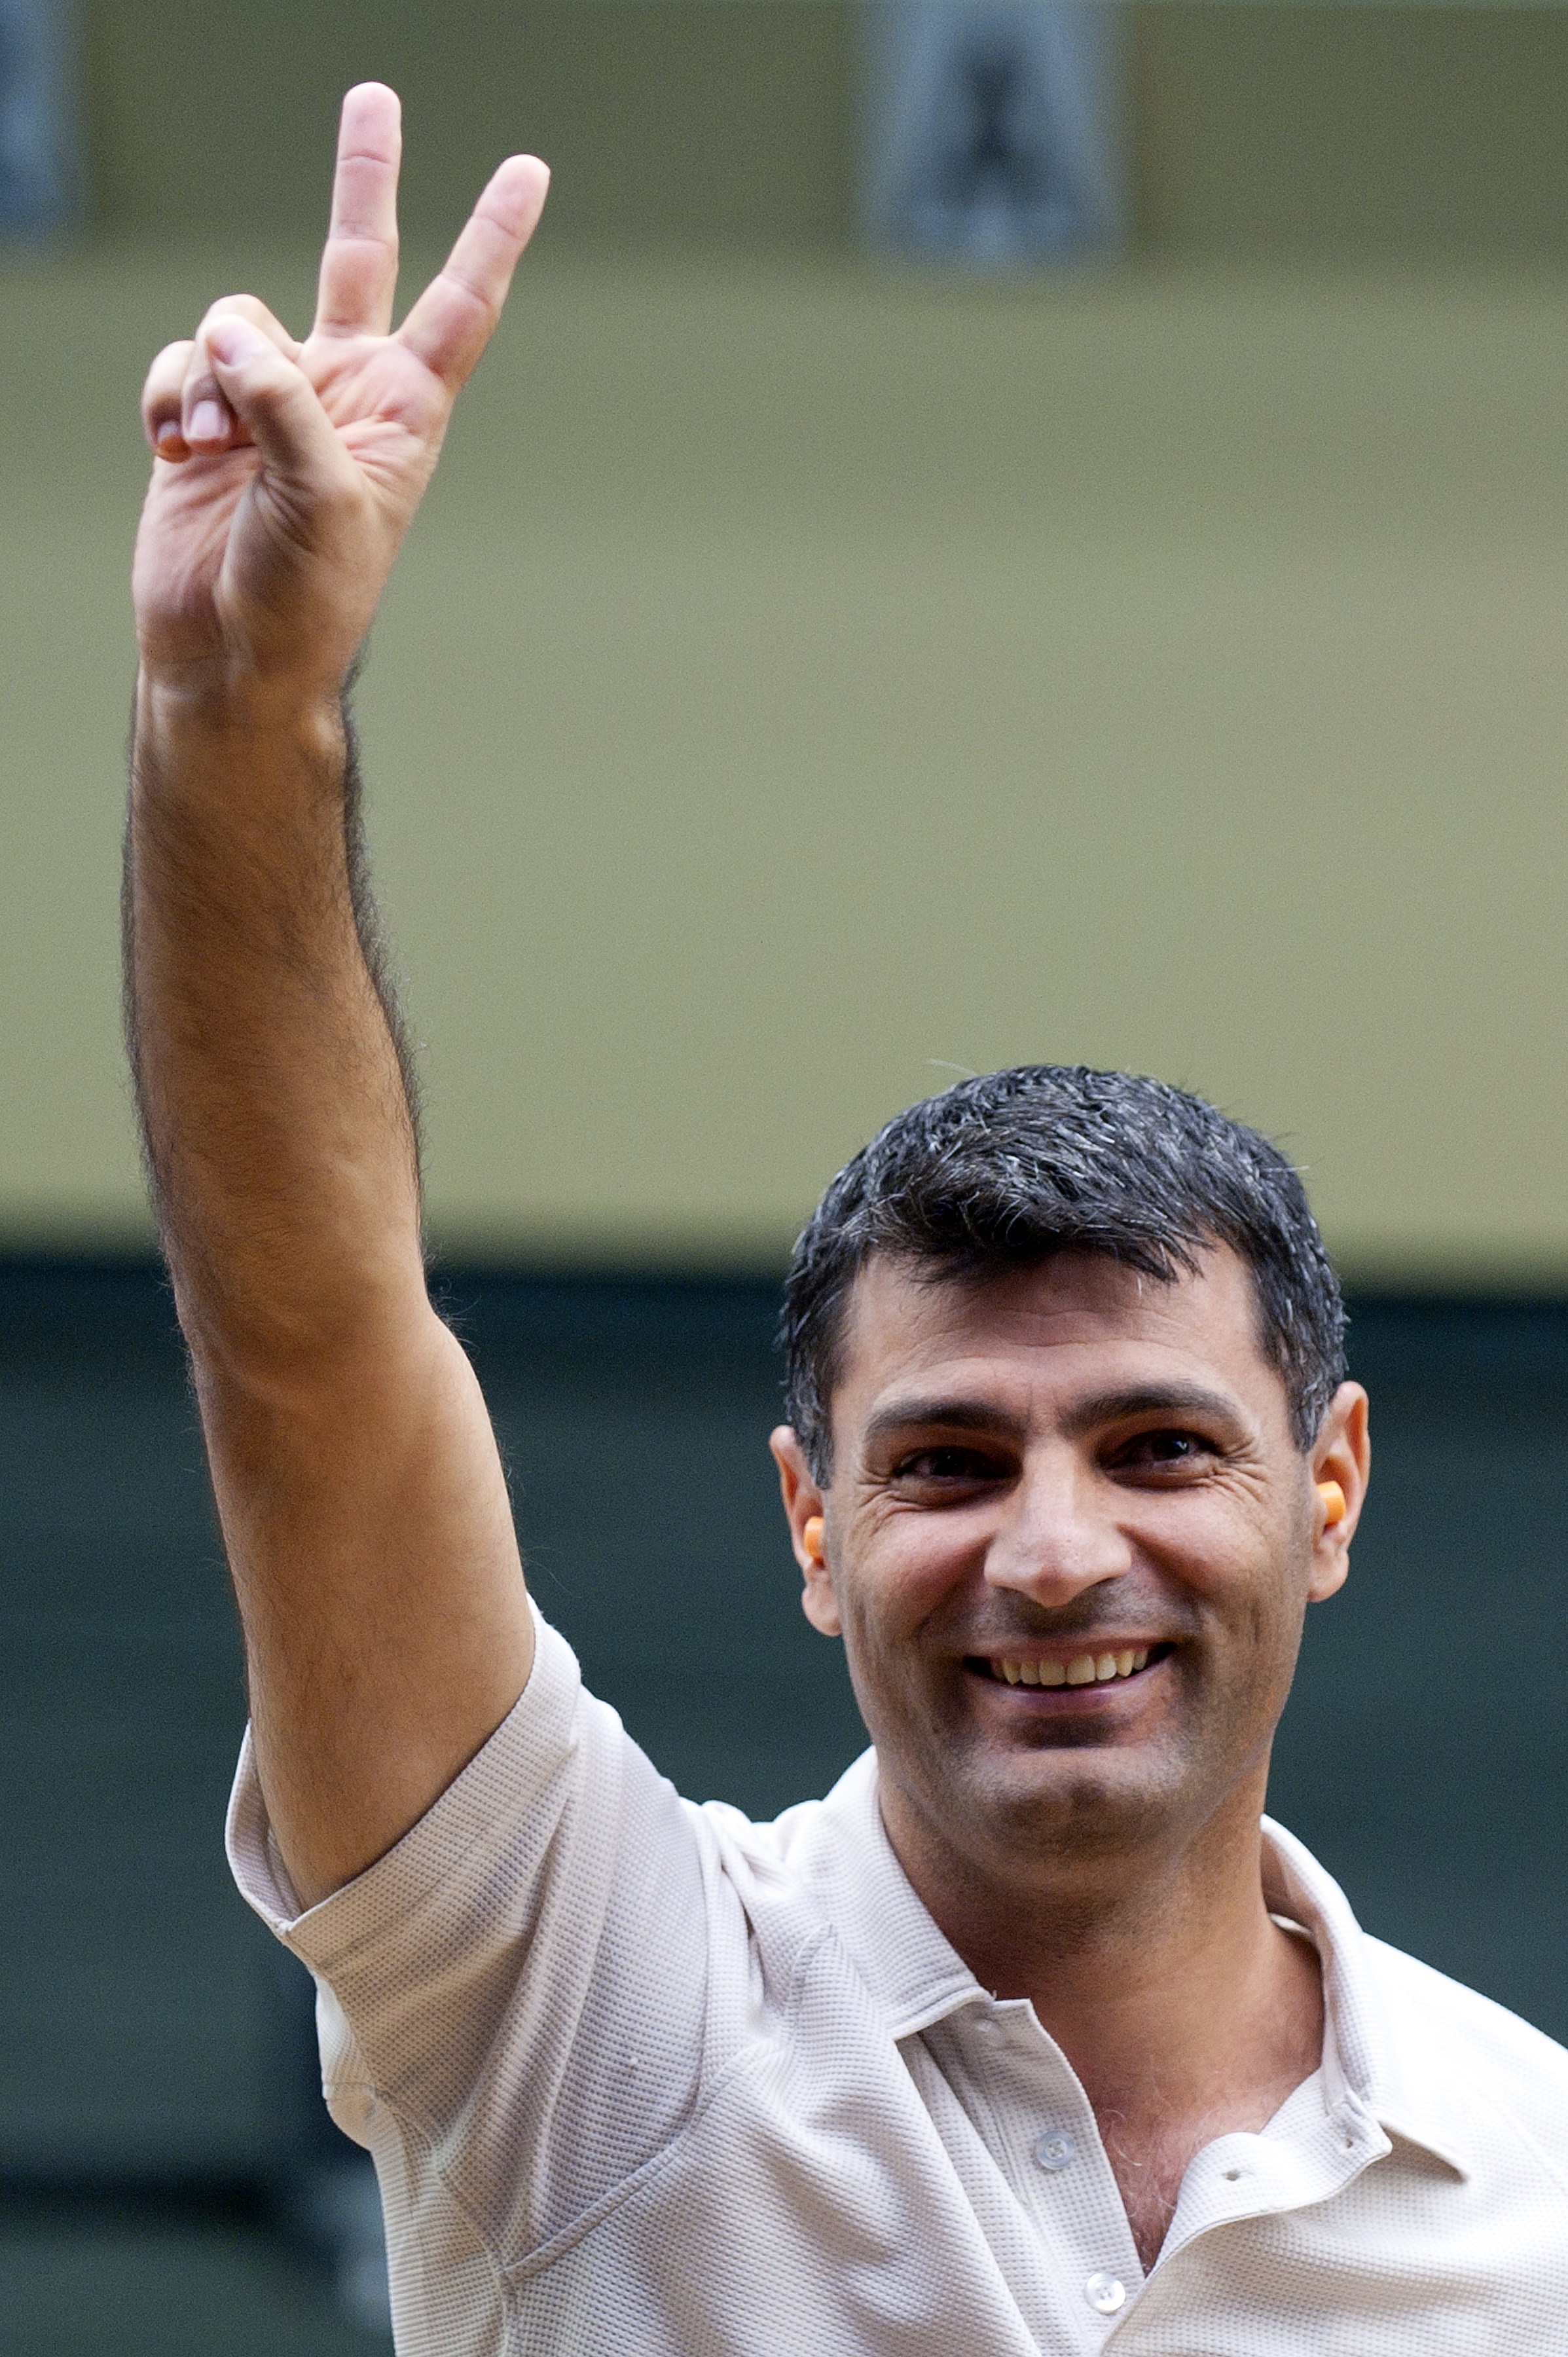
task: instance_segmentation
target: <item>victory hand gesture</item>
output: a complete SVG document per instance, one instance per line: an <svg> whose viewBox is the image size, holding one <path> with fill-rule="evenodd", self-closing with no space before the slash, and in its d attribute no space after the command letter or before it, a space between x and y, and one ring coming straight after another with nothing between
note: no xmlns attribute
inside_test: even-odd
<svg viewBox="0 0 1568 2357"><path fill-rule="evenodd" d="M342 110L330 228L322 260L316 324L301 344L252 296L225 296L210 308L193 339L168 346L152 364L142 409L156 462L137 542L133 585L145 675L201 703L269 704L335 698L365 634L396 553L435 464L455 398L479 359L498 319L515 264L541 216L549 174L535 157L512 156L495 172L445 265L395 332L390 332L397 270L398 99L385 86L367 82L348 92Z"/></svg>

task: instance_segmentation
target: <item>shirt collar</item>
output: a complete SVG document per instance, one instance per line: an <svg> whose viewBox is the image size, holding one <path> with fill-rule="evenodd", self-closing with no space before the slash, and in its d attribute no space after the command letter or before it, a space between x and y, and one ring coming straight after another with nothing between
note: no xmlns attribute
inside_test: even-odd
<svg viewBox="0 0 1568 2357"><path fill-rule="evenodd" d="M1323 1962L1326 2021L1323 2070L1326 2104L1433 2153L1463 2177L1473 2173L1464 2120L1444 2099L1444 2061L1423 2046L1413 2026L1394 2023L1380 1986L1368 1941L1340 1888L1298 1840L1265 1816L1262 1821L1264 1891L1271 1910L1300 1924L1314 1940ZM908 2039L967 2005L988 2008L993 2001L948 1942L912 1888L889 1842L880 1812L875 1753L869 1749L851 1766L815 1813L800 1812L800 1839L790 1864L813 1887L895 2040Z"/></svg>
<svg viewBox="0 0 1568 2357"><path fill-rule="evenodd" d="M1463 2115L1446 2098L1446 2060L1421 2037L1419 2024L1394 2019L1375 1968L1371 1945L1338 1885L1299 1840L1266 1816L1262 1819L1264 1893L1270 1909L1301 1924L1312 1936L1322 1959L1327 2023L1325 2043L1326 2093L1330 2103L1344 2102L1392 2135L1427 2149L1464 2178L1474 2173L1470 2140Z"/></svg>

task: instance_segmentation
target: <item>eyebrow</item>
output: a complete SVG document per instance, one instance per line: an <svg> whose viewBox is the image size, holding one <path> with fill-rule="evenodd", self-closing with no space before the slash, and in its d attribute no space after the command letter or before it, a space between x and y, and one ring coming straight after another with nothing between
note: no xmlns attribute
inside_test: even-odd
<svg viewBox="0 0 1568 2357"><path fill-rule="evenodd" d="M1237 1403L1231 1395L1197 1383L1169 1383L1133 1386L1096 1394L1079 1403L1064 1421L1063 1429L1075 1436L1098 1425L1115 1422L1149 1414L1208 1417L1233 1426L1242 1419Z"/></svg>
<svg viewBox="0 0 1568 2357"><path fill-rule="evenodd" d="M1240 1419L1236 1402L1227 1394L1197 1384L1167 1383L1133 1386L1094 1394L1076 1404L1059 1427L1067 1436L1077 1437L1097 1426L1150 1414L1208 1417L1234 1427ZM892 1401L875 1412L863 1427L862 1443L868 1447L901 1433L925 1428L969 1431L1017 1439L1024 1437L1026 1421L990 1402L964 1396L929 1395Z"/></svg>
<svg viewBox="0 0 1568 2357"><path fill-rule="evenodd" d="M863 1430L863 1444L870 1444L914 1428L931 1427L992 1433L1021 1437L1025 1427L1022 1420L989 1404L971 1398L935 1396L894 1401L872 1415Z"/></svg>

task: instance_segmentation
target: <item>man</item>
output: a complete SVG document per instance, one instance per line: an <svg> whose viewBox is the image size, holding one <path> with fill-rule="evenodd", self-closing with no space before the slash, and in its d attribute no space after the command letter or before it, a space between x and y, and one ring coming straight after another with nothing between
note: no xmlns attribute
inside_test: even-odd
<svg viewBox="0 0 1568 2357"><path fill-rule="evenodd" d="M1023 2357L1025 2352L1560 2352L1568 2343L1568 2055L1500 2009L1364 1938L1324 1871L1260 1812L1305 1609L1340 1586L1369 1473L1366 1396L1343 1377L1339 1298L1294 1174L1265 1142L1180 1092L1124 1076L1036 1067L966 1083L901 1117L836 1179L798 1247L785 1311L790 1421L772 1439L811 1620L843 1641L874 1748L830 1795L765 1826L674 1797L527 1604L503 1478L474 1375L426 1297L411 1096L365 890L343 689L387 573L543 200L542 167L503 164L446 267L392 336L396 101L369 85L349 94L317 327L302 346L251 297L226 298L150 371L145 418L156 459L135 560L141 650L127 895L133 1039L146 1143L247 1640L253 1720L231 1810L231 1851L247 1895L317 1976L328 2092L338 2119L374 2150L386 2201L398 2341L405 2352ZM650 1533L650 1575L679 1577L682 1501L673 1468L665 1531Z"/></svg>

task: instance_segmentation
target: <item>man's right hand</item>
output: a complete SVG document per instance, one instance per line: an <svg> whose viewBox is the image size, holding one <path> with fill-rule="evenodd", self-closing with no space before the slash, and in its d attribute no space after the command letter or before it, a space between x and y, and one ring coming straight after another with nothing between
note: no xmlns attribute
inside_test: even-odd
<svg viewBox="0 0 1568 2357"><path fill-rule="evenodd" d="M400 152L399 102L384 86L360 84L344 100L329 234L322 258L316 324L301 344L252 296L227 296L210 307L193 339L168 346L152 364L142 409L156 463L138 539L133 583L145 675L203 703L334 699L362 640L393 560L438 457L452 405L494 329L516 263L541 216L549 174L534 157L512 156L496 171L445 266L395 332L390 332L398 263L396 193Z"/></svg>
<svg viewBox="0 0 1568 2357"><path fill-rule="evenodd" d="M455 396L482 351L544 197L544 167L523 156L499 167L442 272L393 334L397 100L370 84L347 98L317 325L300 345L252 297L228 298L152 367L144 410L156 462L136 548L134 587L141 653L127 865L128 1002L137 1090L166 1255L188 1340L223 1537L244 1624L256 1760L275 1839L302 1901L321 1898L371 1863L424 1813L514 1704L531 1672L532 1631L502 1469L473 1370L425 1291L414 1120L368 896L341 693L395 554L435 466Z"/></svg>

